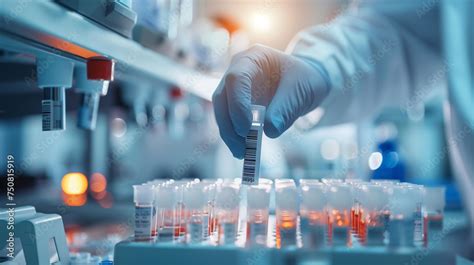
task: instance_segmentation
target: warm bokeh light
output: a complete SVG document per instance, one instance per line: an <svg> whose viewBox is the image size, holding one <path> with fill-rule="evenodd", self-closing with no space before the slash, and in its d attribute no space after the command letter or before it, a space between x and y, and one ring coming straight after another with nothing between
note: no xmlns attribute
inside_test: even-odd
<svg viewBox="0 0 474 265"><path fill-rule="evenodd" d="M107 180L105 176L103 174L99 173L93 173L90 179L90 190L95 193L100 193L106 190L107 184Z"/></svg>
<svg viewBox="0 0 474 265"><path fill-rule="evenodd" d="M70 195L77 195L85 193L87 189L88 185L88 181L85 175L81 173L77 172L72 172L63 176L61 183L61 186L64 193Z"/></svg>
<svg viewBox="0 0 474 265"><path fill-rule="evenodd" d="M71 195L64 193L63 194L63 199L64 203L68 206L75 207L84 206L87 201L87 195L84 193L75 195Z"/></svg>
<svg viewBox="0 0 474 265"><path fill-rule="evenodd" d="M256 31L261 32L265 32L270 30L271 28L271 20L269 15L264 13L257 13L252 16L251 23L251 27Z"/></svg>

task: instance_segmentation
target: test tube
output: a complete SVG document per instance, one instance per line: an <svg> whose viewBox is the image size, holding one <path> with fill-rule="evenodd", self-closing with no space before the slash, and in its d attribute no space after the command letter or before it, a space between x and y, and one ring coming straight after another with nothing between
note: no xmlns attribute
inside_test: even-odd
<svg viewBox="0 0 474 265"><path fill-rule="evenodd" d="M415 218L417 207L416 199L417 195L415 189L411 189L404 185L396 185L392 187L393 194L390 198L390 214L389 235L390 237L389 242L389 246L394 247L410 247L414 246L415 222Z"/></svg>
<svg viewBox="0 0 474 265"><path fill-rule="evenodd" d="M176 200L175 211L174 210L175 216L175 220L176 226L174 232L174 241L180 243L184 243L186 238L186 230L187 226L186 223L189 213L186 208L183 201L184 191L186 186L194 184L200 180L181 179L183 180L177 180L169 184L173 187L175 187Z"/></svg>
<svg viewBox="0 0 474 265"><path fill-rule="evenodd" d="M380 179L376 180L371 180L370 183L377 185L382 187L388 198L390 198L393 194L393 187L399 184L399 180L385 179ZM383 214L383 218L385 230L384 235L385 240L383 244L388 245L389 240L390 236L389 237L390 227L389 229L390 223L390 215L391 217L390 208L390 200L389 200L388 204L385 208L384 206Z"/></svg>
<svg viewBox="0 0 474 265"><path fill-rule="evenodd" d="M351 232L357 239L359 236L359 230L361 215L363 211L360 204L360 188L365 182L360 179L346 179L345 182L346 184L350 185L351 193L352 193L353 203L351 209L350 219L351 221Z"/></svg>
<svg viewBox="0 0 474 265"><path fill-rule="evenodd" d="M327 194L328 232L328 243L334 246L342 246L344 245L351 246L351 238L350 234L351 230L351 224L350 215L353 201L351 189L349 185L342 183L334 184L328 185Z"/></svg>
<svg viewBox="0 0 474 265"><path fill-rule="evenodd" d="M152 185L133 185L134 194L135 212L135 224L134 237L136 241L147 241L152 240L152 223L154 204L154 190Z"/></svg>
<svg viewBox="0 0 474 265"><path fill-rule="evenodd" d="M215 212L217 220L218 229L217 236L217 241L219 245L231 245L235 244L237 237L239 218L239 211L240 195L239 197L240 185L233 181L225 181L217 187L216 194L216 206Z"/></svg>
<svg viewBox="0 0 474 265"><path fill-rule="evenodd" d="M253 185L248 187L247 192L247 233L246 244L249 246L258 245L262 246L266 246L267 242L270 195L273 183L271 180L261 178L258 185Z"/></svg>
<svg viewBox="0 0 474 265"><path fill-rule="evenodd" d="M444 211L445 203L445 187L425 187L425 197L424 201L425 207L424 220L424 224L423 228L424 232L423 239L426 247L433 237L434 238L442 232L443 228Z"/></svg>
<svg viewBox="0 0 474 265"><path fill-rule="evenodd" d="M412 190L413 198L416 204L414 215L414 244L417 248L423 246L423 221L424 223L423 216L423 202L425 190L423 186L409 183L402 183L398 184Z"/></svg>
<svg viewBox="0 0 474 265"><path fill-rule="evenodd" d="M215 229L215 196L216 192L217 182L216 180L202 180L200 184L204 185L204 190L207 201L205 210L207 214L205 215L207 219L207 230L205 227L204 234L205 240L211 239L210 238Z"/></svg>
<svg viewBox="0 0 474 265"><path fill-rule="evenodd" d="M187 222L186 237L186 242L192 244L201 243L206 240L206 236L208 232L208 227L209 217L207 208L208 200L206 192L206 185L199 183L192 183L186 187L183 197L183 201L185 206Z"/></svg>
<svg viewBox="0 0 474 265"><path fill-rule="evenodd" d="M384 212L388 204L388 196L383 187L375 184L367 184L360 187L360 196L361 208L363 209L361 219L361 230L359 233L360 242L365 245L376 246L380 246L384 245L385 239L385 233Z"/></svg>
<svg viewBox="0 0 474 265"><path fill-rule="evenodd" d="M176 218L176 208L177 202L178 188L170 183L167 183L162 185L155 188L155 206L157 213L157 222L156 220L157 228L157 242L172 242L174 239L175 230L178 225Z"/></svg>
<svg viewBox="0 0 474 265"><path fill-rule="evenodd" d="M276 217L276 247L279 248L291 246L296 246L297 242L297 212L299 208L298 205L298 192L294 181L287 179L277 179L275 183Z"/></svg>
<svg viewBox="0 0 474 265"><path fill-rule="evenodd" d="M326 202L325 194L326 186L322 183L316 180L308 180L302 179L300 182L300 192L301 196L300 213L300 225L303 247L308 248L318 248L324 246L327 226L327 218L325 210Z"/></svg>
<svg viewBox="0 0 474 265"><path fill-rule="evenodd" d="M266 108L264 106L256 105L251 105L252 118L252 122L251 127L245 140L246 144L246 148L245 153L243 167L242 180L242 184L249 185L258 184L259 178L260 159L261 151L261 144L262 138L263 126L265 115Z"/></svg>

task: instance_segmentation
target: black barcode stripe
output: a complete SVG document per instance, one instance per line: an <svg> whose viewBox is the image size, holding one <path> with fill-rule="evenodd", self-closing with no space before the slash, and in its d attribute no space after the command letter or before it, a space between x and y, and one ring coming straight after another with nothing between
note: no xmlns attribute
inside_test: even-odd
<svg viewBox="0 0 474 265"><path fill-rule="evenodd" d="M258 130L250 130L249 133L246 138L246 149L244 159L243 173L242 182L245 183L253 183L255 182L255 178L256 162L257 156L256 151L257 153L258 134Z"/></svg>
<svg viewBox="0 0 474 265"><path fill-rule="evenodd" d="M51 101L49 100L46 100L42 101L42 124L43 130L51 130L52 108Z"/></svg>

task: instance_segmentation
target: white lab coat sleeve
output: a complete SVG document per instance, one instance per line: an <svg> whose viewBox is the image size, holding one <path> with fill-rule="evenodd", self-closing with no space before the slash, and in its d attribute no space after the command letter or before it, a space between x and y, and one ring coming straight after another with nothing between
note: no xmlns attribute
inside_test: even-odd
<svg viewBox="0 0 474 265"><path fill-rule="evenodd" d="M379 113L382 107L394 107L404 112L417 106L441 84L445 84L444 74L446 70L440 55L439 38L439 9L435 5L424 11L418 2L406 1L402 4L370 4L362 2L358 7L352 8L328 24L315 26L299 33L288 47L288 52L296 56L305 58L322 65L326 72L331 89L330 93L320 107L324 113L317 126L333 125L370 118ZM379 1L387 3L391 1Z"/></svg>

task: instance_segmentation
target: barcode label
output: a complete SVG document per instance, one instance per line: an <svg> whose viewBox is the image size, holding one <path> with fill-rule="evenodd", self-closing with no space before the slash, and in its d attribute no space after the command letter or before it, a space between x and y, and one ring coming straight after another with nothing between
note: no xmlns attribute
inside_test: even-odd
<svg viewBox="0 0 474 265"><path fill-rule="evenodd" d="M52 109L53 107L52 100L42 100L42 125L43 131L48 131L52 130L51 122L52 118Z"/></svg>
<svg viewBox="0 0 474 265"><path fill-rule="evenodd" d="M258 148L259 150L259 138L261 137L261 133L259 129L252 128L249 132L246 138L246 149L244 159L243 171L242 180L242 184L250 185L258 183L258 176L259 158L260 154Z"/></svg>

